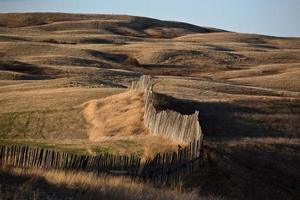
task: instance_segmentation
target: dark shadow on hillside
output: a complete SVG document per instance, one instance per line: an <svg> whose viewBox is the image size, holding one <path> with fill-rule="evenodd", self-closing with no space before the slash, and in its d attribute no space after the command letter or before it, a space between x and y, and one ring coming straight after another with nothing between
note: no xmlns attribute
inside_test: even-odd
<svg viewBox="0 0 300 200"><path fill-rule="evenodd" d="M10 71L26 73L35 74L42 74L44 71L44 69L40 68L37 66L30 64L22 62L11 60L4 60L6 61L1 61L1 65L0 70Z"/></svg>
<svg viewBox="0 0 300 200"><path fill-rule="evenodd" d="M114 26L105 27L106 29L107 30L114 34L121 35L126 35L138 37L143 37L168 38L173 38L184 35L188 33L203 33L222 32L226 32L222 30L220 30L207 28L194 25L186 23L180 22L167 21L163 21L155 19L140 17L136 17L129 21L119 22L115 22ZM150 34L145 31L148 29L154 29L159 30L159 33L154 34ZM132 33L122 29L119 28L128 28L134 30L134 32ZM185 31L179 31L177 32L172 29L180 29ZM167 29L165 30L162 29Z"/></svg>
<svg viewBox="0 0 300 200"><path fill-rule="evenodd" d="M300 104L285 104L279 105L278 103L260 104L259 103L246 105L240 105L237 103L215 102L202 102L187 100L180 100L164 95L159 95L160 97L159 109L167 109L174 110L183 114L191 114L198 110L199 112L199 121L205 136L219 136L231 138L234 137L280 137L299 137L300 124L296 122L300 122L300 117L296 114L300 112Z"/></svg>
<svg viewBox="0 0 300 200"><path fill-rule="evenodd" d="M1 181L0 188L0 199L35 199L39 200L48 199L101 199L106 196L100 193L102 192L98 190L89 189L85 189L80 186L72 188L69 188L63 185L56 185L49 182L44 178L36 176L20 176L14 175L8 172L0 172L0 177ZM105 199L109 199L107 196Z"/></svg>
<svg viewBox="0 0 300 200"><path fill-rule="evenodd" d="M107 53L99 51L93 50L87 50L87 51L91 56L102 59L113 62L118 63L119 63L119 64L124 62L128 57L127 55L123 54L119 54Z"/></svg>
<svg viewBox="0 0 300 200"><path fill-rule="evenodd" d="M173 76L190 76L193 72L193 71L197 72L196 71L200 72L201 68L189 68L193 66L191 66L188 68L182 65L170 64L139 64L141 65L137 68L132 68L132 70L136 71L141 72L144 74L156 76L162 75Z"/></svg>
<svg viewBox="0 0 300 200"><path fill-rule="evenodd" d="M101 38L88 38L81 40L80 43L85 44L114 44L115 42L113 40Z"/></svg>
<svg viewBox="0 0 300 200"><path fill-rule="evenodd" d="M217 146L212 145L205 145L203 159L199 170L185 180L186 185L191 186L196 186L201 188L201 194L206 195L213 194L221 196L227 199L250 199L299 199L300 195L299 189L300 181L300 173L299 169L300 161L299 157L294 154L297 150L297 148L282 149L272 145L260 145L260 149L253 145L240 145L232 147L220 144Z"/></svg>
<svg viewBox="0 0 300 200"><path fill-rule="evenodd" d="M61 71L53 68L47 67L42 67L40 66L27 63L14 60L12 60L4 59L0 61L0 70L4 71L20 73L24 73L23 78L26 79L34 79L32 80L45 79L52 78L61 73Z"/></svg>
<svg viewBox="0 0 300 200"><path fill-rule="evenodd" d="M9 40L9 42L14 41L30 41L28 39L16 36L9 36L1 35L0 37L0 41L8 42Z"/></svg>
<svg viewBox="0 0 300 200"><path fill-rule="evenodd" d="M74 57L54 57L53 59L49 59L45 61L43 61L43 63L51 65L67 65L76 66L83 67L81 66L88 67L93 67L108 68L113 67L108 63L96 60L87 59Z"/></svg>
<svg viewBox="0 0 300 200"><path fill-rule="evenodd" d="M161 68L171 69L175 69L182 68L185 66L181 65L167 64L143 64L140 66L146 69L153 70L151 69L156 69L161 70Z"/></svg>

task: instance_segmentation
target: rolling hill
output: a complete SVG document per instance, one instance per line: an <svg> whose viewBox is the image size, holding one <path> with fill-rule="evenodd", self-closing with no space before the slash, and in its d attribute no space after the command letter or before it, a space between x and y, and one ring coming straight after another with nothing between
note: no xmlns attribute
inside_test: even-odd
<svg viewBox="0 0 300 200"><path fill-rule="evenodd" d="M255 194L256 198L282 199L299 197L300 157L299 153L300 121L300 38L289 38L231 32L213 28L202 27L186 23L165 21L142 17L118 15L48 13L9 13L0 15L0 142L4 144L25 144L50 147L92 154L107 152L119 154L126 153L135 153L148 156L163 149L167 151L176 148L175 144L161 138L148 136L141 123L143 101L137 94L124 93L131 83L144 73L155 76L154 90L165 95L168 100L162 107L187 114L199 110L199 120L205 136L205 142L203 170L195 174L196 179L205 181L186 180L185 184L197 186L201 185L202 193L213 194L232 199L247 198L249 191ZM105 130L105 139L100 133ZM96 134L89 134L96 129Z"/></svg>

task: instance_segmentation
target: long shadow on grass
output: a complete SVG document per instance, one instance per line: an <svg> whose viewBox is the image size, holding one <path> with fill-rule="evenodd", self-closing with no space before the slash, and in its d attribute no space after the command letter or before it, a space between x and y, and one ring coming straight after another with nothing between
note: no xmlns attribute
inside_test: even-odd
<svg viewBox="0 0 300 200"><path fill-rule="evenodd" d="M60 184L56 185L48 182L45 178L37 176L21 175L14 175L9 172L5 171L6 172L0 171L0 199L35 199L39 200L50 199L126 199L125 194L123 198L118 191L110 190L112 191L101 191L100 188L85 188L80 185L75 186L72 188L65 186L67 185Z"/></svg>
<svg viewBox="0 0 300 200"><path fill-rule="evenodd" d="M170 97L164 95L160 95L162 100L160 102L159 109L167 109L174 110L183 114L191 114L198 110L199 112L199 121L205 136L219 136L232 138L235 137L281 137L285 136L292 137L299 137L300 123L300 116L296 113L300 113L300 102L292 104L279 102L262 103L253 101L243 105L238 103L216 102L201 102L189 100L181 100Z"/></svg>
<svg viewBox="0 0 300 200"><path fill-rule="evenodd" d="M300 183L300 173L299 169L300 161L299 155L289 152L292 151L297 152L297 148L289 149L289 151L273 148L266 147L266 148L248 145L231 147L225 146L214 147L206 145L204 149L204 158L200 167L194 174L186 179L185 182L188 186L196 186L200 188L201 195L206 196L212 194L223 197L227 199L285 199L299 199L300 195L299 187Z"/></svg>

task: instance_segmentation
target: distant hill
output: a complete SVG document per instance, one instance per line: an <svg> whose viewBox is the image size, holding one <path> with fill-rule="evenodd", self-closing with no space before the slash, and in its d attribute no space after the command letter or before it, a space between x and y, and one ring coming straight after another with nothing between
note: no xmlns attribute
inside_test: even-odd
<svg viewBox="0 0 300 200"><path fill-rule="evenodd" d="M180 22L164 21L150 18L122 15L83 14L48 13L9 13L0 15L0 79L44 79L64 76L71 73L77 74L79 69L87 73L93 69L120 69L156 75L173 75L202 77L256 86L296 91L300 90L299 82L300 44L300 38L288 38L249 34L235 33L213 28L207 28Z"/></svg>
<svg viewBox="0 0 300 200"><path fill-rule="evenodd" d="M100 33L114 34L130 36L164 38L172 38L193 33L202 33L221 32L221 30L201 27L186 23L169 21L164 21L148 18L123 15L113 15L91 14L76 14L54 13L11 13L7 14L0 14L0 26L12 28L29 27L39 30L52 31L90 30L96 30Z"/></svg>

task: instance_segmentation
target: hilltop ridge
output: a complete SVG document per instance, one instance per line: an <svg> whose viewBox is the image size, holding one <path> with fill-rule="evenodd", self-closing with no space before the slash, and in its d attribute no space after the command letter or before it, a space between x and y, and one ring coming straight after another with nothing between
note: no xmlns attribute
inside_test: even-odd
<svg viewBox="0 0 300 200"><path fill-rule="evenodd" d="M35 30L54 31L87 30L97 30L98 33L107 34L116 34L120 35L141 37L160 38L172 38L193 33L200 33L221 32L221 30L210 28L201 27L187 23L171 21L165 21L149 18L124 15L115 15L93 14L78 14L56 13L9 13L7 14L0 14L0 26L11 28L31 28Z"/></svg>

